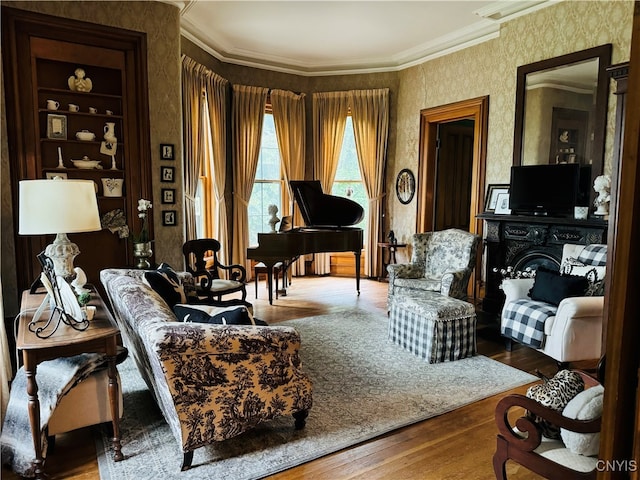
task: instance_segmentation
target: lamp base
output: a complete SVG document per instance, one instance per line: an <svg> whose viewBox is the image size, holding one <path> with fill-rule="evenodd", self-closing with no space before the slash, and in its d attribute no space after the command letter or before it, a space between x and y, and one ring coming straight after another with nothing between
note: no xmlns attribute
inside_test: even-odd
<svg viewBox="0 0 640 480"><path fill-rule="evenodd" d="M80 251L77 245L69 240L66 233L58 233L53 243L47 246L45 250L45 255L53 261L55 274L62 277L69 282L75 278L75 274L73 264L74 259L80 252Z"/></svg>

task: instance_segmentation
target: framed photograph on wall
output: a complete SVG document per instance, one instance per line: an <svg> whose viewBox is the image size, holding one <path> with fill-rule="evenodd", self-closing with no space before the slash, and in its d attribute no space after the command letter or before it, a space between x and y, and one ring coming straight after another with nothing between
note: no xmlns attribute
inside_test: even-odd
<svg viewBox="0 0 640 480"><path fill-rule="evenodd" d="M499 194L507 193L508 195L510 186L509 184L490 184L487 191L485 202L485 212L495 213L497 200Z"/></svg>
<svg viewBox="0 0 640 480"><path fill-rule="evenodd" d="M501 193L497 195L495 208L494 213L497 214L502 214L507 215L511 213L511 209L509 207L509 193Z"/></svg>
<svg viewBox="0 0 640 480"><path fill-rule="evenodd" d="M175 156L174 155L174 145L172 144L160 144L160 149L161 159L164 160L174 160Z"/></svg>
<svg viewBox="0 0 640 480"><path fill-rule="evenodd" d="M161 167L161 181L164 182L174 182L175 168L173 167Z"/></svg>
<svg viewBox="0 0 640 480"><path fill-rule="evenodd" d="M166 210L162 211L162 225L165 226L173 226L177 225L177 216L176 218L177 213L176 210Z"/></svg>
<svg viewBox="0 0 640 480"><path fill-rule="evenodd" d="M161 191L162 195L161 202L163 204L175 204L175 189L172 189L168 188L166 189L162 189Z"/></svg>

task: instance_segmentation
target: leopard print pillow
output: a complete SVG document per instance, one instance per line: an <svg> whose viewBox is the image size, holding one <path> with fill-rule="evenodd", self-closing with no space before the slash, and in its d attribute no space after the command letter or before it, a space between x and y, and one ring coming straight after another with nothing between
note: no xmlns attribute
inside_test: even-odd
<svg viewBox="0 0 640 480"><path fill-rule="evenodd" d="M527 391L526 396L535 400L544 406L561 413L570 400L574 398L577 394L583 391L585 386L583 378L576 372L568 370L561 370L554 375L551 379L543 378L544 383L531 386ZM541 430L541 434L548 438L556 439L560 439L560 428L530 412L527 412L527 416L537 423Z"/></svg>

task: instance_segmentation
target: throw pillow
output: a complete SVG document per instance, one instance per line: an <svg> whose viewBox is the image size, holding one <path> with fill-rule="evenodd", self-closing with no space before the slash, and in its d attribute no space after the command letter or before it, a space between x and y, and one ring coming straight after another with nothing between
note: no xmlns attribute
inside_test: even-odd
<svg viewBox="0 0 640 480"><path fill-rule="evenodd" d="M587 290L588 282L586 278L582 276L562 275L559 273L541 266L537 268L534 284L529 293L530 299L557 305L565 298L570 297L583 296Z"/></svg>
<svg viewBox="0 0 640 480"><path fill-rule="evenodd" d="M560 270L563 275L585 276L588 281L588 287L585 293L586 296L604 296L604 280L606 273L606 266L600 266L586 265L576 259L570 257L565 260L561 266Z"/></svg>
<svg viewBox="0 0 640 480"><path fill-rule="evenodd" d="M155 271L146 271L144 274L144 281L163 298L170 308L179 303L186 303L187 300L184 289L176 272L166 263L161 263Z"/></svg>
<svg viewBox="0 0 640 480"><path fill-rule="evenodd" d="M584 381L580 375L576 372L568 370L562 370L557 373L551 379L543 378L544 382L530 387L527 391L526 396L535 400L542 405L558 412L562 412L568 403L579 393L584 390ZM541 430L542 435L548 438L557 439L561 438L559 427L542 418L527 411L527 416L537 423Z"/></svg>
<svg viewBox="0 0 640 480"><path fill-rule="evenodd" d="M585 247L579 254L577 260L585 264L596 266L602 266L606 265L607 249L607 244L590 244Z"/></svg>
<svg viewBox="0 0 640 480"><path fill-rule="evenodd" d="M186 305L178 304L173 307L174 314L175 312L178 321L186 322L205 323L227 325L260 325L267 326L266 322L254 318L249 309L243 305L230 306L192 305L193 304Z"/></svg>
<svg viewBox="0 0 640 480"><path fill-rule="evenodd" d="M566 406L563 411L563 416L574 419L581 420L592 420L601 416L603 412L603 404L604 386L598 385L585 390L574 397ZM587 456L592 456L597 455L599 451L600 433L578 433L563 428L561 431L561 436L565 446L575 453Z"/></svg>

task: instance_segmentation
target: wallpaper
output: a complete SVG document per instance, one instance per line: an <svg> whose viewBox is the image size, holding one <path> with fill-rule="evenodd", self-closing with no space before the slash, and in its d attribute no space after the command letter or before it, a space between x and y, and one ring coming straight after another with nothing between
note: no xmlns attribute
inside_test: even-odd
<svg viewBox="0 0 640 480"><path fill-rule="evenodd" d="M592 2L566 1L502 24L498 38L402 71L400 77L395 165L388 169L387 181L403 167L418 171L419 134L420 110L481 96L489 95L489 117L486 183L508 183L510 166L512 161L516 79L517 66L608 43L613 43L612 64L629 60L633 5L631 1ZM389 210L390 224L400 241L407 241L415 230L417 204L402 205L393 196L389 196ZM605 172L610 174L614 123L615 98L611 94L605 159Z"/></svg>

